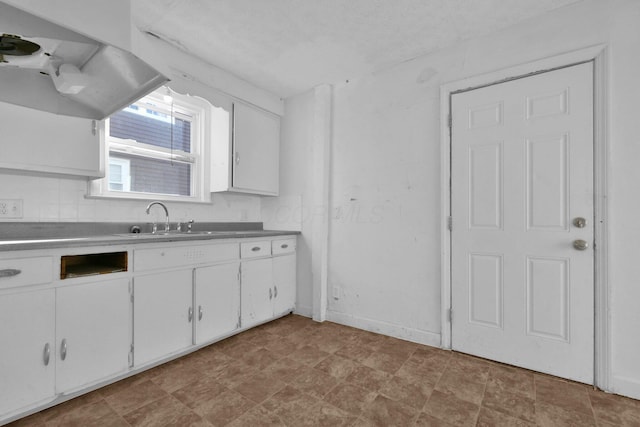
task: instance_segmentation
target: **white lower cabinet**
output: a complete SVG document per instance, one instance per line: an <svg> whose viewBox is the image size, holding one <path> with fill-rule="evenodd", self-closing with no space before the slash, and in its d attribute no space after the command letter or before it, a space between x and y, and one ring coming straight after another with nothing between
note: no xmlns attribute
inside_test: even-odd
<svg viewBox="0 0 640 427"><path fill-rule="evenodd" d="M134 280L134 364L138 366L161 358L185 349L192 345L193 317L193 304L192 291L193 269L188 269L178 270L140 276L136 276Z"/></svg>
<svg viewBox="0 0 640 427"><path fill-rule="evenodd" d="M239 262L231 263L199 268L195 269L194 285L195 317L195 345L201 344L229 334L239 328L240 305Z"/></svg>
<svg viewBox="0 0 640 427"><path fill-rule="evenodd" d="M273 317L273 281L272 258L263 258L261 259L255 259L242 262L241 269L241 327L244 328L250 327L263 322Z"/></svg>
<svg viewBox="0 0 640 427"><path fill-rule="evenodd" d="M56 387L58 392L66 392L127 371L129 367L129 356L131 344L131 314L129 284L128 278L86 284L60 287L56 291Z"/></svg>
<svg viewBox="0 0 640 427"><path fill-rule="evenodd" d="M57 288L0 295L0 349L0 416L33 405L50 401L58 394L64 394L127 371L131 337L129 279L121 279L74 285Z"/></svg>
<svg viewBox="0 0 640 427"><path fill-rule="evenodd" d="M296 294L296 253L279 256L274 256L273 261L273 278L274 288L273 315L276 316L292 311L295 306Z"/></svg>
<svg viewBox="0 0 640 427"><path fill-rule="evenodd" d="M262 242L244 244L241 253L246 254L247 258L242 260L241 267L241 324L242 328L250 327L291 311L295 308L296 284L296 238L274 240L269 243L269 251L265 253ZM253 258L253 257L269 255L269 258Z"/></svg>
<svg viewBox="0 0 640 427"><path fill-rule="evenodd" d="M292 311L295 305L296 271L295 237L279 237L272 239L225 240L221 242L166 245L153 244L121 250L124 269L121 273L90 276L72 276L80 271L72 261L94 261L87 255L68 255L70 249L61 250L57 255L40 251L17 258L0 259L0 317L0 424L20 414L44 406L73 393L77 393L125 374L188 352L196 346L202 346ZM94 248L89 253L101 253L103 248Z"/></svg>
<svg viewBox="0 0 640 427"><path fill-rule="evenodd" d="M37 403L52 399L55 392L55 289L4 295L0 296L0 340L0 416Z"/></svg>

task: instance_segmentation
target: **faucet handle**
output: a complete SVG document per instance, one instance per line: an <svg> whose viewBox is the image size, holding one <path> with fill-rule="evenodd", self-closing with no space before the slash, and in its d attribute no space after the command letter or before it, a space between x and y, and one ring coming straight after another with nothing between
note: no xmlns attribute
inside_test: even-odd
<svg viewBox="0 0 640 427"><path fill-rule="evenodd" d="M179 220L176 225L176 230L177 232L181 232L182 230L182 224Z"/></svg>
<svg viewBox="0 0 640 427"><path fill-rule="evenodd" d="M192 219L188 221L187 228L187 232L191 232L192 230L192 226L194 222L194 220Z"/></svg>

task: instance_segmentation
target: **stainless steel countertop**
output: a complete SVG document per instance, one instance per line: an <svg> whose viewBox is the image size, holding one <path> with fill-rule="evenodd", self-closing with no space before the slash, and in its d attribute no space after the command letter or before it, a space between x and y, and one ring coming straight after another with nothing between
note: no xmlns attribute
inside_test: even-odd
<svg viewBox="0 0 640 427"><path fill-rule="evenodd" d="M251 230L218 230L216 231L172 232L166 233L160 232L156 234L146 233L122 233L87 236L59 237L44 237L12 238L0 240L0 252L22 250L37 250L55 248L122 245L149 243L161 243L241 238L255 238L296 235L301 233L297 231Z"/></svg>

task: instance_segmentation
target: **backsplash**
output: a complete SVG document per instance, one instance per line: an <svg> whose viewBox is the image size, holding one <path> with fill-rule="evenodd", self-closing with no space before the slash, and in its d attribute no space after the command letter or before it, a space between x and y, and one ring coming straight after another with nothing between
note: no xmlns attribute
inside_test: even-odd
<svg viewBox="0 0 640 427"><path fill-rule="evenodd" d="M161 209L153 210L149 216L144 212L149 200L126 200L87 198L87 184L86 180L46 176L40 176L6 173L0 173L0 199L22 199L22 218L0 220L4 222L108 222L130 221L143 223L162 220L164 214ZM227 194L212 194L213 204L166 202L172 222L189 220L215 222L260 221L261 202L259 196Z"/></svg>

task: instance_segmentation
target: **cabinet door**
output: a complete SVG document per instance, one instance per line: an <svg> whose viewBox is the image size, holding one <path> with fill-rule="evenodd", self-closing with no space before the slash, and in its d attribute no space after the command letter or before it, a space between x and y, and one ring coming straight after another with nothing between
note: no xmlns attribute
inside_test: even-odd
<svg viewBox="0 0 640 427"><path fill-rule="evenodd" d="M238 328L240 308L239 262L195 269L195 310L196 326L195 343L200 344L222 336L231 332Z"/></svg>
<svg viewBox="0 0 640 427"><path fill-rule="evenodd" d="M56 290L56 337L57 341L56 384L57 392L66 392L126 371L129 365L129 355L131 343L131 305L128 278L71 286L61 287Z"/></svg>
<svg viewBox="0 0 640 427"><path fill-rule="evenodd" d="M273 258L274 304L274 315L280 315L293 310L295 306L296 290L296 256L294 252L293 254L278 256Z"/></svg>
<svg viewBox="0 0 640 427"><path fill-rule="evenodd" d="M279 180L279 155L280 121L278 116L240 103L234 103L233 118L233 136L232 183L234 189L261 194L277 195Z"/></svg>
<svg viewBox="0 0 640 427"><path fill-rule="evenodd" d="M192 345L193 333L193 295L192 290L193 270L187 269L135 277L134 285L134 365L140 365L163 357L188 347Z"/></svg>
<svg viewBox="0 0 640 427"><path fill-rule="evenodd" d="M55 391L55 290L45 290L0 296L0 414L5 414L27 406L48 400L53 398ZM49 349L48 364L46 352L47 344Z"/></svg>
<svg viewBox="0 0 640 427"><path fill-rule="evenodd" d="M272 262L271 258L243 261L241 267L241 327L245 328L265 321L272 318L273 314L273 292L272 283L273 279Z"/></svg>
<svg viewBox="0 0 640 427"><path fill-rule="evenodd" d="M2 102L0 102L0 116L2 120L3 138L2 156L0 156L0 168L14 169L94 177L104 176L100 165L101 147L98 131L94 132L93 122L87 119L58 115Z"/></svg>

